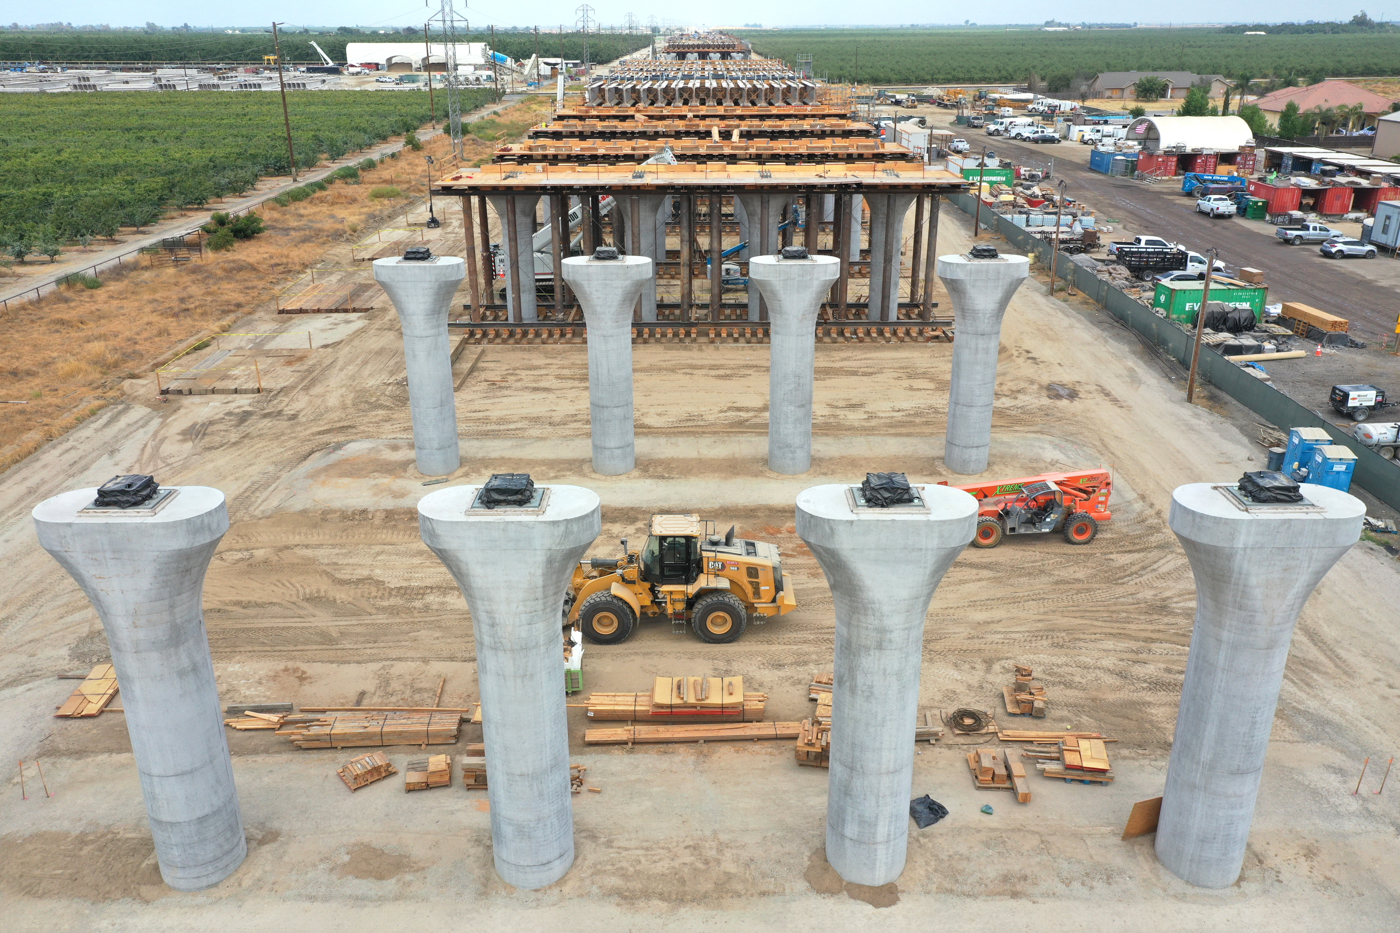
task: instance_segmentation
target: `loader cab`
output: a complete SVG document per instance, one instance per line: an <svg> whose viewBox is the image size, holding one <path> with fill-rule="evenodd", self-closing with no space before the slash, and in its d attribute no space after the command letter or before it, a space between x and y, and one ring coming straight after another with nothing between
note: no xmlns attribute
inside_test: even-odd
<svg viewBox="0 0 1400 933"><path fill-rule="evenodd" d="M688 586L696 582L701 572L700 538L701 524L698 515L656 515L652 517L650 534L642 550L640 561L642 580L651 584Z"/></svg>
<svg viewBox="0 0 1400 933"><path fill-rule="evenodd" d="M1021 495L1006 508L1008 533L1042 532L1052 530L1064 514L1064 493L1057 485L1042 481L1025 485Z"/></svg>

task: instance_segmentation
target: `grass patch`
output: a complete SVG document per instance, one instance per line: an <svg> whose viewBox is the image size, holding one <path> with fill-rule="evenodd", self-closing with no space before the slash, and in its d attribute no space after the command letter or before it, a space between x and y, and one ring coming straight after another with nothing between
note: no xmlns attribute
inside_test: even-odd
<svg viewBox="0 0 1400 933"><path fill-rule="evenodd" d="M390 199L399 198L403 196L402 190L395 186L382 186L373 188L369 193L369 196L374 199Z"/></svg>

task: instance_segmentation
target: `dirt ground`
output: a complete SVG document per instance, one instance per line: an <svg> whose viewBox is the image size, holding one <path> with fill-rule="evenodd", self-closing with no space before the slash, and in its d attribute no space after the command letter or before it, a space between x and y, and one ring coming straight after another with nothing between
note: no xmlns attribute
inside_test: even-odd
<svg viewBox="0 0 1400 933"><path fill-rule="evenodd" d="M583 711L570 710L575 757L602 792L575 798L577 862L561 883L529 894L505 887L492 871L487 803L459 786L405 796L394 778L350 795L333 773L352 753L298 750L265 732L229 734L251 854L231 879L201 894L176 894L159 883L121 713L76 722L50 718L74 684L53 677L106 658L103 630L79 589L37 545L28 512L42 498L122 472L151 472L164 484L209 484L227 493L233 525L211 564L204 599L222 701L315 704L428 704L445 675L444 705L464 705L477 694L471 618L451 578L419 540L413 506L426 491L415 468L397 320L385 307L331 327L259 312L237 324L248 332L321 328L315 350L289 363L283 382L266 394L156 398L151 379L128 380L124 397L6 472L0 490L0 558L10 569L0 602L0 760L40 759L53 797L21 792L13 769L0 796L0 923L3 929L320 930L460 921L465 905L474 927L522 930L745 929L862 923L889 929L980 929L1009 908L1027 928L1057 926L1090 910L1101 930L1387 930L1400 904L1400 787L1377 796L1374 770L1352 796L1362 761L1395 754L1400 577L1381 547L1359 543L1328 576L1304 611L1293 645L1243 876L1226 891L1193 890L1155 862L1151 837L1118 841L1133 802L1161 794L1194 610L1192 574L1165 521L1172 488L1187 481L1232 480L1263 463L1263 448L1210 406L1187 407L1170 375L1123 330L1090 308L1054 302L1032 281L1012 300L1003 335L990 478L1102 464L1114 468L1114 520L1084 549L1050 536L963 554L943 581L928 614L920 698L923 708L996 707L1013 662L1032 664L1051 692L1050 728L1100 729L1114 737L1115 784L1099 788L1035 779L1031 804L974 791L958 741L917 749L914 795L929 793L952 812L932 829L911 831L908 867L894 887L843 890L822 860L826 772L796 766L791 744L596 749L582 746ZM488 346L457 396L464 462L454 482L510 469L597 489L604 503L604 529L592 553L611 556L624 535L638 541L651 511L689 509L781 546L800 609L721 647L650 624L623 645L588 649L586 690L642 690L660 673L742 674L780 721L809 716L809 675L831 667L834 625L831 597L815 561L794 534L793 498L804 487L894 468L924 482L946 478L941 459L951 345L818 345L813 470L798 478L765 470L767 347L648 344L635 347L639 469L621 478L590 472L585 346ZM945 210L939 240L948 252L967 249L966 224ZM394 748L399 767L418 749Z"/></svg>

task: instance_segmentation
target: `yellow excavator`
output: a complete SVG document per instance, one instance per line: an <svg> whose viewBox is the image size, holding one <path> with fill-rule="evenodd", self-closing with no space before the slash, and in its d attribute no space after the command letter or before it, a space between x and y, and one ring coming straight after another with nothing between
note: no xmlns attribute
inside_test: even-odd
<svg viewBox="0 0 1400 933"><path fill-rule="evenodd" d="M779 549L771 543L736 538L734 526L722 537L715 533L715 524L694 514L659 514L651 517L648 539L640 551L629 551L626 538L621 541L624 556L619 559L582 559L574 572L564 606L565 624L579 629L590 642L608 645L625 641L641 617L669 618L676 629L689 624L699 639L712 644L732 643L741 636L750 617L759 623L797 608L790 582L784 579Z"/></svg>

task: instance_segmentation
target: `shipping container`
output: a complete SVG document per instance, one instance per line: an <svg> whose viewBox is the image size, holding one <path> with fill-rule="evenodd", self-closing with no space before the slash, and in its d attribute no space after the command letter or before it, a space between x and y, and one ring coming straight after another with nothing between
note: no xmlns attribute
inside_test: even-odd
<svg viewBox="0 0 1400 933"><path fill-rule="evenodd" d="M1012 168L984 168L968 166L961 169L962 178L976 183L980 180L988 185L999 183L1010 186L1014 183Z"/></svg>
<svg viewBox="0 0 1400 933"><path fill-rule="evenodd" d="M1165 312L1168 318L1189 324L1193 323L1200 308L1203 290L1203 282L1165 282L1157 284L1153 304L1154 309ZM1222 302L1231 307L1248 307L1255 312L1256 321L1261 319L1267 295L1267 287L1238 287L1219 284L1213 282L1208 300L1212 302Z"/></svg>
<svg viewBox="0 0 1400 933"><path fill-rule="evenodd" d="M1208 174L1216 172L1219 158L1216 153L1203 153L1199 154L1179 156L1179 163L1182 172L1190 172Z"/></svg>
<svg viewBox="0 0 1400 933"><path fill-rule="evenodd" d="M1351 210L1354 192L1353 188L1345 186L1338 186L1320 190L1317 195L1315 203L1315 209L1317 213L1327 216L1339 216L1345 214Z"/></svg>
<svg viewBox="0 0 1400 933"><path fill-rule="evenodd" d="M1248 194L1263 199L1267 205L1267 213L1272 214L1286 213L1298 209L1301 203L1302 190L1292 186L1278 186L1270 185L1261 181L1252 180L1247 183Z"/></svg>
<svg viewBox="0 0 1400 933"><path fill-rule="evenodd" d="M1103 150L1093 149L1090 154L1089 166L1091 170L1107 175L1111 172L1112 161L1114 154Z"/></svg>
<svg viewBox="0 0 1400 933"><path fill-rule="evenodd" d="M1371 242L1394 251L1400 244L1400 201L1385 201L1377 205L1375 220L1371 227Z"/></svg>
<svg viewBox="0 0 1400 933"><path fill-rule="evenodd" d="M1354 189L1353 210L1362 211L1369 214L1376 214L1377 204L1388 201L1400 201L1400 187L1389 187L1369 186Z"/></svg>
<svg viewBox="0 0 1400 933"><path fill-rule="evenodd" d="M1173 177L1178 174L1179 157L1174 154L1159 154L1143 153L1139 155L1137 171L1147 175L1159 177Z"/></svg>

